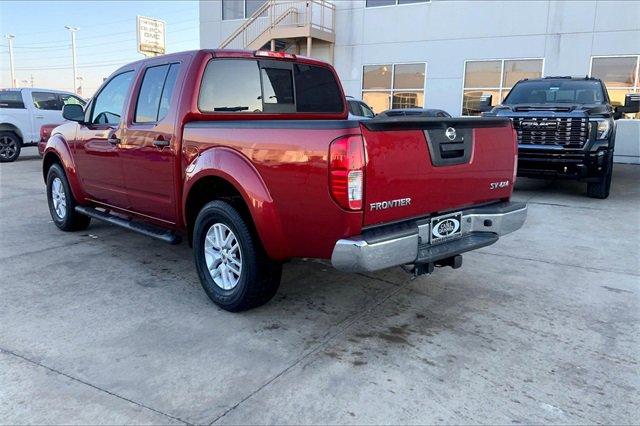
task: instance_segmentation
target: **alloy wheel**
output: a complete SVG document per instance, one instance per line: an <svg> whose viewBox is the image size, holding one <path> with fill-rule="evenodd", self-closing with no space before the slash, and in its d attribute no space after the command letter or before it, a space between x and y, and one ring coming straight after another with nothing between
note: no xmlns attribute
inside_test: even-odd
<svg viewBox="0 0 640 426"><path fill-rule="evenodd" d="M9 136L2 136L0 139L0 157L8 159L12 158L15 154L17 150L17 141L13 138Z"/></svg>
<svg viewBox="0 0 640 426"><path fill-rule="evenodd" d="M242 252L237 237L229 227L222 223L215 223L208 230L205 238L204 251L207 268L212 279L219 287L225 290L230 290L236 287L240 279L242 272Z"/></svg>
<svg viewBox="0 0 640 426"><path fill-rule="evenodd" d="M51 193L54 209L59 219L64 219L66 215L67 206L66 201L66 196L62 182L59 177L55 177L52 183L51 189Z"/></svg>

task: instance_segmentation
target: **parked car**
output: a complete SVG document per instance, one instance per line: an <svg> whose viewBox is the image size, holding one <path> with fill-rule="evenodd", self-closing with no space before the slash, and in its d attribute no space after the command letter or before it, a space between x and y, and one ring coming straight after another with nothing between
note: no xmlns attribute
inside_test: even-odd
<svg viewBox="0 0 640 426"><path fill-rule="evenodd" d="M448 118L452 116L447 112L440 109L411 108L400 108L396 109L391 109L381 112L380 115L388 117L405 116L435 117Z"/></svg>
<svg viewBox="0 0 640 426"><path fill-rule="evenodd" d="M64 105L73 104L84 106L86 102L74 94L62 91L47 89L25 88L17 89L0 89L0 162L13 162L19 157L22 147L37 144L40 140L40 129L43 124L63 123L62 110Z"/></svg>
<svg viewBox="0 0 640 426"><path fill-rule="evenodd" d="M214 50L201 50L148 58L120 68L106 81L84 110L80 105L65 105L63 113L70 122L57 127L47 143L43 165L50 213L56 226L65 231L85 229L94 217L174 244L184 237L192 244L198 276L209 298L226 310L237 311L261 305L273 297L279 285L283 261L299 257L329 259L337 269L350 272L371 271L408 264L415 275L432 272L436 266L460 267L463 252L493 244L500 236L521 228L526 216L526 205L509 201L515 175L516 143L511 121L503 118L464 118L382 117L369 120L347 120L348 107L335 70L326 63L281 52Z"/></svg>
<svg viewBox="0 0 640 426"><path fill-rule="evenodd" d="M363 101L347 95L347 101L349 112L349 118L364 118L368 119L372 118L376 115L371 108Z"/></svg>
<svg viewBox="0 0 640 426"><path fill-rule="evenodd" d="M614 119L621 117L623 113L639 112L638 94L627 95L625 106L614 108L611 104L604 83L599 79L587 77L547 77L539 79L525 79L516 83L502 103L483 115L494 117L507 117L513 119L518 137L518 176L538 178L566 178L586 181L588 197L604 199L609 196L613 170L613 160L616 129Z"/></svg>

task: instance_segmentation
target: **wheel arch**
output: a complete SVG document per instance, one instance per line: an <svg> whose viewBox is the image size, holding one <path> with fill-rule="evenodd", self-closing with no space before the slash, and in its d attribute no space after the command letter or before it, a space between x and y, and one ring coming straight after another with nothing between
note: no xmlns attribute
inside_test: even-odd
<svg viewBox="0 0 640 426"><path fill-rule="evenodd" d="M0 123L0 131L9 131L14 133L20 138L20 142L24 144L24 136L18 126L14 124L9 122L4 121Z"/></svg>
<svg viewBox="0 0 640 426"><path fill-rule="evenodd" d="M274 202L264 182L255 167L244 157L235 151L228 148L211 148L203 153L187 166L183 191L183 216L190 242L196 217L201 208L208 202L218 199L229 200L253 229L255 230L262 245L269 257L275 260L284 260L289 256L278 212Z"/></svg>
<svg viewBox="0 0 640 426"><path fill-rule="evenodd" d="M46 182L49 169L53 164L59 164L64 170L73 195L80 205L85 199L79 180L77 172L70 149L62 137L58 134L51 136L44 151L42 166L43 179Z"/></svg>

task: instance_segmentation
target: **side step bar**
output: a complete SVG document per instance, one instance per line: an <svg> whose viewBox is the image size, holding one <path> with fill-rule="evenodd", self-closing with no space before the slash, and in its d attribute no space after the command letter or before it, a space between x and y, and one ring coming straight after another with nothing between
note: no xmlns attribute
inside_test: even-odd
<svg viewBox="0 0 640 426"><path fill-rule="evenodd" d="M104 221L150 237L155 238L173 245L180 243L182 239L180 236L171 231L148 224L125 219L94 208L82 206L76 206L74 211L98 220Z"/></svg>

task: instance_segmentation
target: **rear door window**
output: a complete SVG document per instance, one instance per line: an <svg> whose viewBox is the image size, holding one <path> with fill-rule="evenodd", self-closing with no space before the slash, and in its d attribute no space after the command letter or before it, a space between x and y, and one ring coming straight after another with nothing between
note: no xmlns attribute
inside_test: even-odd
<svg viewBox="0 0 640 426"><path fill-rule="evenodd" d="M147 68L144 75L137 102L134 122L139 123L153 123L162 120L168 112L171 98L175 84L179 67L179 64L166 64Z"/></svg>
<svg viewBox="0 0 640 426"><path fill-rule="evenodd" d="M158 121L162 120L167 114L169 110L173 92L176 84L179 69L180 65L176 63L170 65L170 67L166 77L162 94L160 101L159 109L158 114Z"/></svg>
<svg viewBox="0 0 640 426"><path fill-rule="evenodd" d="M8 90L4 91L0 90L0 108L22 109L26 108L23 101L21 92L16 90Z"/></svg>
<svg viewBox="0 0 640 426"><path fill-rule="evenodd" d="M62 110L63 105L59 98L58 93L48 92L32 92L32 96L34 105L37 109L44 110Z"/></svg>

